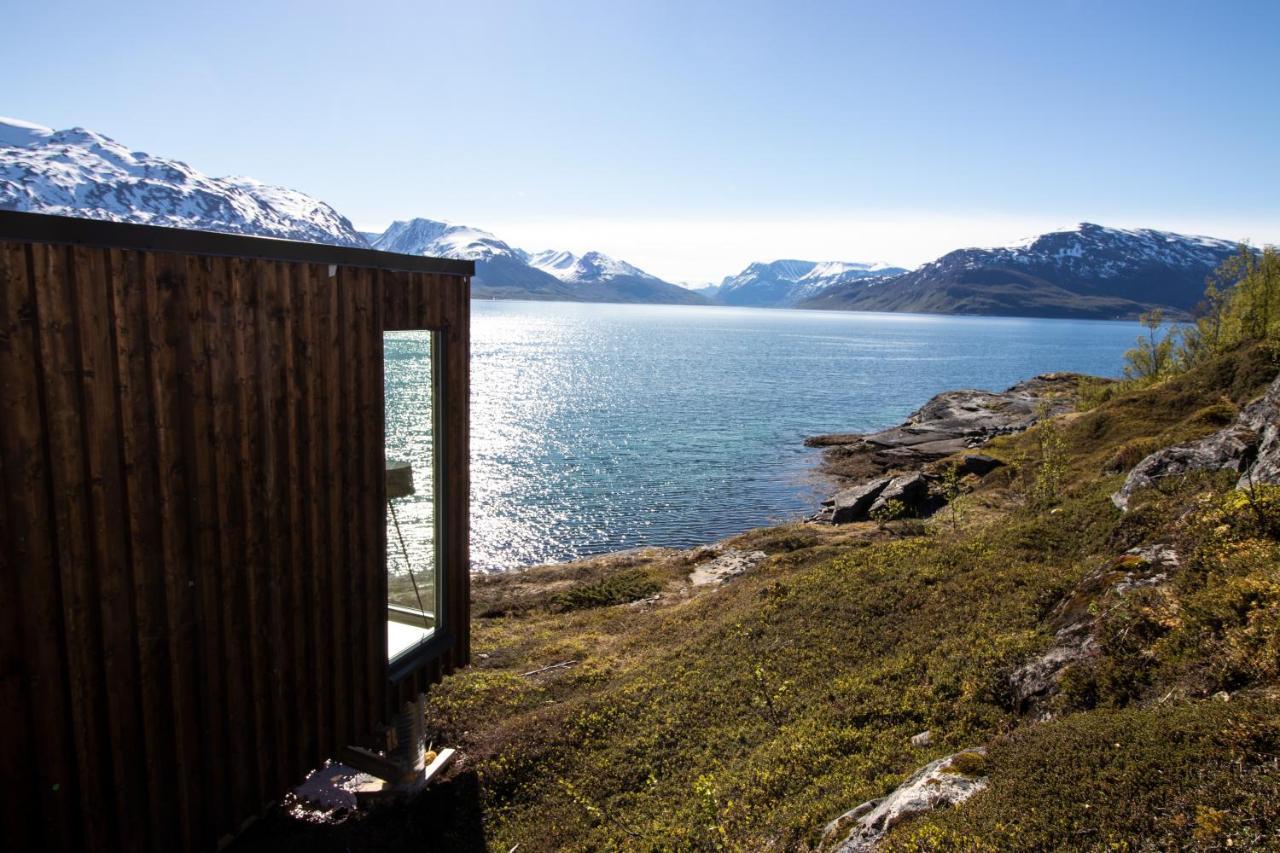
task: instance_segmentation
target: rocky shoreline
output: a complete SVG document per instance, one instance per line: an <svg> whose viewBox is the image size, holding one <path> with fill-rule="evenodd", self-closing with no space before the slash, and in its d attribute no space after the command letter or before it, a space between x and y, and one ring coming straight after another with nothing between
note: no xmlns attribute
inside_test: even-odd
<svg viewBox="0 0 1280 853"><path fill-rule="evenodd" d="M934 463L981 447L995 437L1024 431L1039 421L1074 410L1082 374L1059 372L1043 374L1016 384L1000 393L973 389L947 391L934 396L898 426L868 434L831 434L806 438L806 446L824 448L822 470L842 486L809 520L816 523L842 524L880 517L890 513L924 518L946 503L940 491L943 476ZM981 477L1003 464L992 456L976 453L962 455L956 464L957 475Z"/></svg>

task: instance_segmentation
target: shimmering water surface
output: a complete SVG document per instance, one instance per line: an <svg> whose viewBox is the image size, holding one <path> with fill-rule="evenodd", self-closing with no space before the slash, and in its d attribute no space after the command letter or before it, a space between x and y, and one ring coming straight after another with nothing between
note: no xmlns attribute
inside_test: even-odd
<svg viewBox="0 0 1280 853"><path fill-rule="evenodd" d="M1001 389L1037 373L1063 369L1115 376L1139 329L1131 323L694 307L478 301L472 303L472 560L476 570L499 570L645 545L688 546L811 512L828 487L814 475L818 452L803 447L804 436L828 432L863 432L897 423L936 392L963 387Z"/></svg>

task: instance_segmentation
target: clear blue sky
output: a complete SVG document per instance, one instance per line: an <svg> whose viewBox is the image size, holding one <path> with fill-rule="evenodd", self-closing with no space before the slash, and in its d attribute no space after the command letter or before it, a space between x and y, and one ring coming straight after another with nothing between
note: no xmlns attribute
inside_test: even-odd
<svg viewBox="0 0 1280 853"><path fill-rule="evenodd" d="M67 3L13 2L4 13L4 61L0 65L0 113L60 128L79 125L99 130L137 149L177 157L210 174L244 174L318 195L366 228L419 214L486 227L520 245L609 250L675 279L717 278L754 253L917 263L965 242L996 242L1079 220L1204 231L1262 242L1280 241L1280 2L774 2L349 2Z"/></svg>

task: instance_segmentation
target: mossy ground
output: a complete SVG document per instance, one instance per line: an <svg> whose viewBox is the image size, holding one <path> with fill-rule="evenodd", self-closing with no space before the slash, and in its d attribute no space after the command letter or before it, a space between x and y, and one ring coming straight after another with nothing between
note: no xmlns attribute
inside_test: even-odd
<svg viewBox="0 0 1280 853"><path fill-rule="evenodd" d="M969 746L987 745L991 788L962 807L908 823L890 834L893 849L1168 849L1280 844L1280 696L1280 563L1275 536L1280 500L1269 492L1262 508L1231 491L1228 477L1189 477L1139 497L1124 515L1107 498L1121 483L1115 457L1212 432L1276 374L1275 354L1255 347L1151 388L1108 395L1091 409L1054 420L1057 445L1033 433L999 439L986 450L1012 464L971 485L954 520L946 511L927 522L821 528L797 525L753 531L728 544L768 552L766 563L717 589L692 590L685 581L694 558L688 553L656 550L484 580L477 585L473 667L448 679L429 696L434 740L466 753L454 782L479 801L469 842L497 850L804 850L814 846L825 823L863 800L884 795L926 762ZM1047 617L1078 585L1134 546L1171 542L1183 556L1183 567L1169 583L1121 596L1105 585L1083 606L1098 614L1099 655L1068 672L1047 724L1019 714L1009 688L1010 672L1054 641ZM1052 494L1027 492L1045 447L1055 447L1061 472ZM912 747L910 737L927 728L935 734L929 747ZM524 674L566 660L577 664L532 675ZM434 838L457 838L443 819ZM448 798L448 785L426 797Z"/></svg>

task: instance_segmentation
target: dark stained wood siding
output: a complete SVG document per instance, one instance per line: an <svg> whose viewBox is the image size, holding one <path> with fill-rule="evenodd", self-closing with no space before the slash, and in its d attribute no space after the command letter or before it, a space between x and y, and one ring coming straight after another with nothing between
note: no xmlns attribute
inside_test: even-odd
<svg viewBox="0 0 1280 853"><path fill-rule="evenodd" d="M148 227L75 223L66 242L43 216L37 240L14 213L0 216L0 538L0 713L5 847L16 850L211 850L343 745L373 744L396 708L468 659L468 277L464 271L423 271L424 259L202 234L183 252L181 237ZM436 328L441 370L441 629L423 653L391 674L385 657L386 547L383 441L383 331Z"/></svg>

